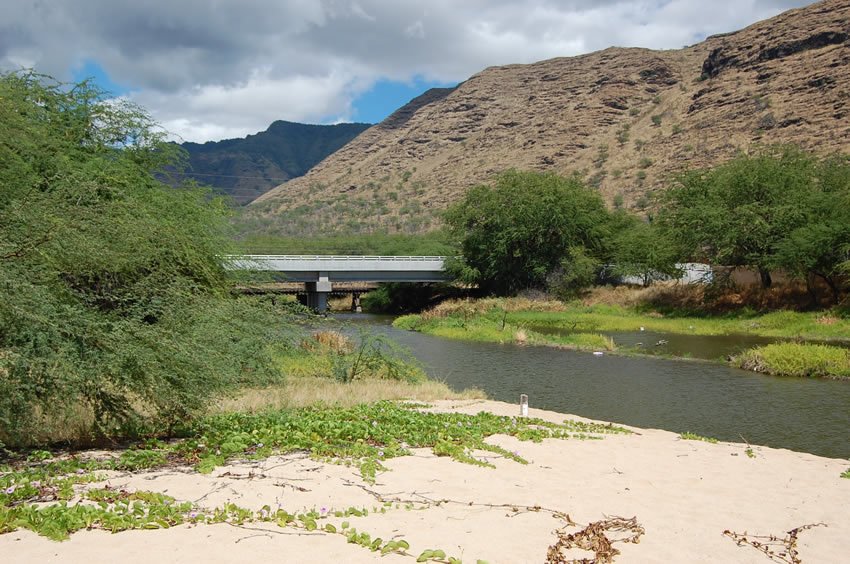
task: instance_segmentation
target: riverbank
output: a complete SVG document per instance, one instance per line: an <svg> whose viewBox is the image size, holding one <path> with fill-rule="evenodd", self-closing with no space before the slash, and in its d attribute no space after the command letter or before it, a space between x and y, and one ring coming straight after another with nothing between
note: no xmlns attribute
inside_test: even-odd
<svg viewBox="0 0 850 564"><path fill-rule="evenodd" d="M84 490L108 491L114 499L141 490L163 493L174 498L173 506L186 501L184 520L168 528L106 534L104 530L79 531L60 544L23 528L0 536L0 549L10 562L40 561L135 562L188 560L214 562L266 559L269 553L284 554L290 561L413 562L422 554L447 563L451 556L471 563L479 559L491 562L544 561L551 551L561 551L570 558L602 556L570 546L569 535L595 542L602 551L612 546L613 562L765 562L767 557L749 544L736 542L745 533L750 542L772 535L786 539L793 530L799 559L808 562L840 562L850 530L845 511L850 504L850 480L840 477L849 463L785 450L739 444L684 440L677 434L652 429L631 429L633 433L598 432L616 429L599 424L583 430L601 440L547 438L538 443L525 439L491 417L470 418L481 411L494 415L517 416L518 406L490 401L438 401L430 410L447 419L430 420L413 414L389 421L378 412L370 414L388 434L405 420L423 430L448 422L460 441L485 428L500 431L486 436L491 449L468 452L478 464L460 463L443 447L412 448L407 456L385 456L372 484L364 481L362 468L322 462L295 451L281 455L267 453L241 454L204 475L178 465L146 471L107 470L104 480L75 486L78 497ZM530 415L550 424L562 423L567 415L531 409ZM258 419L257 433L267 438L275 433L267 419ZM632 538L640 543L615 542ZM289 521L277 508L288 511ZM571 421L591 423L572 416Z"/></svg>
<svg viewBox="0 0 850 564"><path fill-rule="evenodd" d="M760 315L729 315L718 317L675 316L609 304L584 305L554 301L534 301L518 298L490 299L445 302L421 314L401 316L394 323L395 327L445 338L476 341L529 343L580 350L605 351L632 355L645 353L646 348L619 348L608 332L640 332L692 336L727 336L814 339L846 344L850 335L850 320L821 312L803 313L784 311ZM730 354L706 359L779 376L804 376L846 378L850 371L850 359L844 349L829 346L801 344L796 346L773 346L767 349L768 361L754 362L754 358L764 356L760 346L728 360ZM827 367L823 360L824 354L831 359Z"/></svg>
<svg viewBox="0 0 850 564"><path fill-rule="evenodd" d="M679 315L644 306L629 306L616 304L549 301L536 301L519 298L489 298L477 300L444 302L422 316L423 321L451 317L469 319L480 318L499 319L516 326L546 327L571 330L577 333L618 332L641 330L692 335L749 335L789 339L850 341L850 319L828 311L800 312L783 310L760 314L749 311L711 315Z"/></svg>

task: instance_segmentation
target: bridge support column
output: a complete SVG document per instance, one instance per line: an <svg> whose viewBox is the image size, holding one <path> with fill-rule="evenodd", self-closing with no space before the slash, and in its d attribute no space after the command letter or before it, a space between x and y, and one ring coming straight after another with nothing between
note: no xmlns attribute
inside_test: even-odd
<svg viewBox="0 0 850 564"><path fill-rule="evenodd" d="M306 283L307 299L307 306L319 313L325 313L327 310L327 304L329 295L332 290L332 284L326 272L319 272L318 280L314 282L310 282Z"/></svg>
<svg viewBox="0 0 850 564"><path fill-rule="evenodd" d="M361 313L362 311L360 293L355 291L352 295L352 304L351 308L352 312Z"/></svg>

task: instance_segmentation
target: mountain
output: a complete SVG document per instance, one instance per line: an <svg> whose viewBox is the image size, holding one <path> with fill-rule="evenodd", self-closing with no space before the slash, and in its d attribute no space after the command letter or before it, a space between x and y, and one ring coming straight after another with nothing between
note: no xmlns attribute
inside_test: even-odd
<svg viewBox="0 0 850 564"><path fill-rule="evenodd" d="M231 139L201 144L188 142L181 145L189 154L188 176L230 195L241 204L249 202L285 180L301 176L326 157L337 150L370 126L370 124L348 123L333 125L310 125L276 120L267 130L245 138Z"/></svg>
<svg viewBox="0 0 850 564"><path fill-rule="evenodd" d="M474 186L509 168L582 174L613 205L643 210L652 193L666 186L670 175L685 168L715 165L756 144L793 143L823 153L850 150L850 0L826 0L755 24L737 32L709 37L704 42L676 50L613 48L581 56L488 68L453 89L431 90L366 131L304 175L267 192L247 209L249 222L264 233L305 234L333 231L424 231L439 224L439 212Z"/></svg>

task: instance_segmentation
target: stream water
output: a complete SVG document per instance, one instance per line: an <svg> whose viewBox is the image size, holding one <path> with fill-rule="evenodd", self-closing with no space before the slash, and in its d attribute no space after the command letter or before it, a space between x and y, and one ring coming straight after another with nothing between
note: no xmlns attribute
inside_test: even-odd
<svg viewBox="0 0 850 564"><path fill-rule="evenodd" d="M366 330L382 333L410 349L425 367L431 377L444 381L455 390L471 387L481 388L493 399L516 403L521 393L529 394L530 406L646 428L658 428L676 432L687 431L724 440L791 449L830 457L850 458L850 382L825 380L771 377L708 362L576 352L544 347L447 340L392 328L392 317L341 313L330 320L344 326L346 331ZM733 337L692 337L685 349L697 358L717 358L736 352L742 344ZM648 344L656 335L627 334ZM616 343L624 342L625 334L614 334Z"/></svg>

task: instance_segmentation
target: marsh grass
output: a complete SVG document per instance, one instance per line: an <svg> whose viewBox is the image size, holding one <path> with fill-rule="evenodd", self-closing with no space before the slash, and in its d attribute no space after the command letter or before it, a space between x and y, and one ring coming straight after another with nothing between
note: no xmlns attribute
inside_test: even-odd
<svg viewBox="0 0 850 564"><path fill-rule="evenodd" d="M745 307L734 312L714 313L699 312L696 305L703 299L704 287L659 285L647 288L607 287L594 289L586 298L566 303L552 300L533 300L525 298L490 298L478 300L457 300L445 302L421 314L416 322L418 329L429 333L437 326L451 327L454 322L427 324L434 320L460 319L466 327L477 325L480 319L498 320L514 327L533 326L566 329L576 333L639 331L642 326L649 331L696 335L723 335L746 334L770 337L827 340L850 340L850 318L835 312L802 312L782 310L761 314ZM398 326L403 328L411 322L400 318ZM474 334L464 338L475 339Z"/></svg>
<svg viewBox="0 0 850 564"><path fill-rule="evenodd" d="M850 350L833 346L818 344L792 343L776 343L748 350L734 359L733 364L744 369L779 376L808 377L819 377L839 379L850 379Z"/></svg>
<svg viewBox="0 0 850 564"><path fill-rule="evenodd" d="M396 319L394 326L398 328L422 332L431 335L449 339L488 342L556 346L579 350L605 350L610 351L616 348L612 338L603 335L584 332L578 332L562 335L546 335L528 329L525 323L514 321L518 314L492 307L496 300L482 300L478 302L470 302L470 309L453 305L443 307L437 314L427 312L423 314L402 316ZM490 309L483 308L490 305Z"/></svg>
<svg viewBox="0 0 850 564"><path fill-rule="evenodd" d="M336 331L318 331L312 335L312 338L303 342L302 347L308 350L314 350L312 343L314 342L332 352L339 354L345 354L353 352L354 348L354 344L350 338Z"/></svg>

